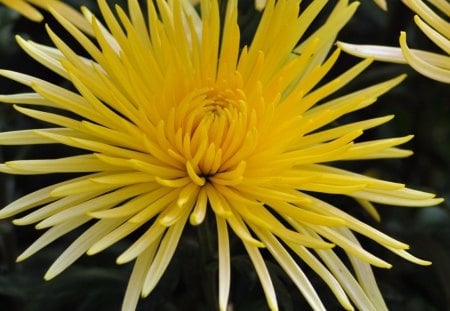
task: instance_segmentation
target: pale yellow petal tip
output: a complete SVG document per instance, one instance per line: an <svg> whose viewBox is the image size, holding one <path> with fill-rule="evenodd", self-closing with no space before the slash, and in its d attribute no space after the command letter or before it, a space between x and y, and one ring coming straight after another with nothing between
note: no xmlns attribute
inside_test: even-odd
<svg viewBox="0 0 450 311"><path fill-rule="evenodd" d="M261 11L263 10L266 4L267 0L255 0L255 6L256 10Z"/></svg>
<svg viewBox="0 0 450 311"><path fill-rule="evenodd" d="M375 4L383 10L386 11L388 10L387 4L385 0L374 0Z"/></svg>
<svg viewBox="0 0 450 311"><path fill-rule="evenodd" d="M32 14L34 15L27 14L26 17L31 20L35 22L39 22L38 23L43 21L44 19L43 15L37 12L37 14Z"/></svg>
<svg viewBox="0 0 450 311"><path fill-rule="evenodd" d="M54 275L51 273L47 272L44 276L43 278L45 281L49 281L53 279L56 275Z"/></svg>
<svg viewBox="0 0 450 311"><path fill-rule="evenodd" d="M401 74L397 76L396 77L389 80L386 82L389 82L389 89L391 89L397 86L401 83L407 78L407 74ZM415 136L413 135L404 136L406 140L406 137L409 137L409 141L410 140Z"/></svg>
<svg viewBox="0 0 450 311"><path fill-rule="evenodd" d="M432 262L430 261L424 260L420 260L416 263L423 266L428 266L432 265Z"/></svg>
<svg viewBox="0 0 450 311"><path fill-rule="evenodd" d="M17 263L21 262L25 260L30 256L24 256L26 255L23 254L19 255L16 259L16 263Z"/></svg>
<svg viewBox="0 0 450 311"><path fill-rule="evenodd" d="M312 247L316 249L322 249L326 250L327 249L331 249L335 247L336 245L336 244L328 242L321 241L317 240L317 244L316 244L313 246Z"/></svg>
<svg viewBox="0 0 450 311"><path fill-rule="evenodd" d="M402 157L409 157L415 154L414 153L412 150L403 150L402 148L403 155L402 153Z"/></svg>
<svg viewBox="0 0 450 311"><path fill-rule="evenodd" d="M141 293L141 297L142 299L147 298L150 294L152 291L154 289L147 286L144 283Z"/></svg>
<svg viewBox="0 0 450 311"><path fill-rule="evenodd" d="M63 270L60 269L60 267L54 264L47 270L47 271L43 277L45 281L49 281L51 280L60 274Z"/></svg>
<svg viewBox="0 0 450 311"><path fill-rule="evenodd" d="M125 264L133 260L135 258L131 258L128 256L120 255L116 260L116 264L121 265Z"/></svg>
<svg viewBox="0 0 450 311"><path fill-rule="evenodd" d="M40 230L47 228L44 226L46 225L44 225L40 223L39 223L35 225L35 229Z"/></svg>
<svg viewBox="0 0 450 311"><path fill-rule="evenodd" d="M434 205L438 205L444 202L446 200L443 198L435 198L434 201Z"/></svg>
<svg viewBox="0 0 450 311"><path fill-rule="evenodd" d="M398 83L399 83L406 79L407 78L407 74L402 74L397 77L398 81Z"/></svg>
<svg viewBox="0 0 450 311"><path fill-rule="evenodd" d="M195 213L191 213L190 218L189 216L189 221L191 225L196 226L200 225L203 221L205 219L202 216Z"/></svg>
<svg viewBox="0 0 450 311"><path fill-rule="evenodd" d="M431 261L421 259L414 256L408 253L409 256L406 259L413 263L418 264L416 265L427 266L433 265Z"/></svg>
<svg viewBox="0 0 450 311"><path fill-rule="evenodd" d="M46 229L53 226L54 224L55 223L51 223L48 218L46 219L45 219L41 221L35 225L35 229L39 230Z"/></svg>
<svg viewBox="0 0 450 311"><path fill-rule="evenodd" d="M443 198L434 198L435 195L433 194L429 194L433 196L430 198L425 198L420 201L422 201L425 203L421 205L418 205L418 207L434 207L440 204L446 200Z"/></svg>
<svg viewBox="0 0 450 311"><path fill-rule="evenodd" d="M423 20L417 15L415 15L414 18L415 23L418 24L423 23Z"/></svg>
<svg viewBox="0 0 450 311"><path fill-rule="evenodd" d="M93 246L89 248L86 252L86 255L91 256L95 255L99 253L103 250L100 246L96 245L93 245Z"/></svg>
<svg viewBox="0 0 450 311"><path fill-rule="evenodd" d="M27 225L27 223L23 221L23 219L21 218L16 219L12 220L12 223L15 225L20 226ZM1 218L1 213L0 215L0 220Z"/></svg>
<svg viewBox="0 0 450 311"><path fill-rule="evenodd" d="M370 215L375 222L380 223L381 223L381 216L378 214L370 214Z"/></svg>
<svg viewBox="0 0 450 311"><path fill-rule="evenodd" d="M22 36L18 34L17 33L14 37L16 41L19 45L23 43L29 42L30 41L23 38L22 37Z"/></svg>

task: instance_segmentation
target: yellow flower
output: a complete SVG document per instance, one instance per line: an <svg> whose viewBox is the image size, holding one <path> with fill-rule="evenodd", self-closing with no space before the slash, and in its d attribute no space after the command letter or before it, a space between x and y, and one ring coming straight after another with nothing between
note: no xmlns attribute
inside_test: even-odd
<svg viewBox="0 0 450 311"><path fill-rule="evenodd" d="M89 23L87 21L78 11L74 9L70 6L58 0L0 0L0 4L3 4L15 10L27 18L33 21L40 22L43 20L42 14L35 8L31 5L29 3L41 8L47 10L51 7L53 9L57 11L67 19L76 24L79 28L88 33L90 33L91 28Z"/></svg>
<svg viewBox="0 0 450 311"><path fill-rule="evenodd" d="M399 40L400 48L396 48L383 46L361 45L350 44L341 42L337 44L345 51L351 54L361 57L372 57L378 60L399 63L407 63L418 72L432 79L446 83L450 83L450 23L445 19L435 12L421 0L402 0L406 5L416 13L414 20L418 27L440 48L444 51L444 55L420 50L410 49L407 44L406 33L402 31ZM450 17L450 3L446 0L429 0L430 3L445 16Z"/></svg>
<svg viewBox="0 0 450 311"><path fill-rule="evenodd" d="M377 219L378 215L372 203L420 207L441 203L431 194L406 188L403 184L385 181L331 166L329 162L404 157L412 152L394 147L410 140L412 136L355 142L365 131L391 120L389 116L336 125L340 117L368 106L402 80L401 76L340 97L326 99L352 80L371 63L370 59L361 62L331 81L323 79L338 59L339 50L329 53L340 30L352 16L359 4L338 1L325 23L297 45L311 23L327 4L327 0L315 0L299 14L299 1L285 0L269 1L250 46L240 47L240 34L237 22L237 1L228 1L224 21L220 21L218 1L201 1L201 18L188 0L182 1L148 1L148 21L144 16L137 0L129 0L129 16L118 6L116 18L104 0L98 0L106 25L102 25L86 8L83 13L92 24L95 43L61 15L52 10L57 20L81 44L92 59L79 56L48 27L48 33L56 48L18 38L18 42L29 55L73 84L75 92L32 76L2 69L1 75L31 87L34 92L0 96L1 101L15 104L15 109L28 116L54 125L55 127L0 133L0 145L60 144L84 150L85 154L56 159L20 160L0 164L0 172L15 174L86 173L82 176L43 188L13 202L0 211L0 217L4 218L29 211L12 222L18 225L36 224L36 229L49 229L18 257L19 261L26 259L63 235L87 223L92 224L56 260L45 275L46 280L52 279L85 253L92 255L102 251L141 227L147 229L116 261L121 264L136 260L123 303L123 310L133 310L141 294L146 297L154 289L170 262L187 222L194 226L202 223L209 209L215 217L218 241L219 310L227 310L230 282L230 229L240 238L256 270L271 310L278 310L275 290L261 252L265 247L288 275L314 310L325 310L323 302L297 262L301 260L323 279L345 309L382 310L387 309L369 266L389 268L390 264L364 249L352 232L366 236L398 255L418 264L430 264L407 253L408 246L384 234L328 203L313 196L314 192L342 195L356 200ZM355 276L334 251L334 245L348 254Z"/></svg>

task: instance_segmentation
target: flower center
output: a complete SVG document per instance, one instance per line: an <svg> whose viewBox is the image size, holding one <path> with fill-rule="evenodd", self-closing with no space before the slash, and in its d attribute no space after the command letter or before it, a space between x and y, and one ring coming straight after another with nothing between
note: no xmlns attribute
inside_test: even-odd
<svg viewBox="0 0 450 311"><path fill-rule="evenodd" d="M206 96L204 103L204 107L207 111L207 115L211 114L216 117L225 117L230 116L230 112L235 109L240 110L246 106L241 106L245 103L242 95L230 90L220 91L213 89L205 94Z"/></svg>
<svg viewBox="0 0 450 311"><path fill-rule="evenodd" d="M245 99L245 95L240 89L220 88L206 88L195 90L183 98L171 111L167 119L165 135L168 139L178 157L183 159L186 166L186 171L193 182L199 185L203 185L207 182L236 183L238 179L242 179L242 174L245 167L245 158L247 154L249 134L251 130L251 122ZM228 174L238 169L238 174Z"/></svg>

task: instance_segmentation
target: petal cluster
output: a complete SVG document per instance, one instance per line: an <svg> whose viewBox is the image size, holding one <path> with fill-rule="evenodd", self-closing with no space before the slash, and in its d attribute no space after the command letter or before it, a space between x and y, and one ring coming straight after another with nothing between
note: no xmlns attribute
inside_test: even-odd
<svg viewBox="0 0 450 311"><path fill-rule="evenodd" d="M414 20L416 24L428 38L430 38L444 53L442 54L412 49L408 46L405 32L401 32L399 40L400 48L366 45L357 45L340 42L339 46L348 53L361 57L373 57L377 60L400 63L407 63L418 72L432 79L446 83L450 83L450 23L448 19L450 18L450 3L445 0L429 0L434 9L421 0L402 0L408 7L416 13Z"/></svg>
<svg viewBox="0 0 450 311"><path fill-rule="evenodd" d="M339 57L339 48L330 53L338 33L356 11L357 3L341 0L336 3L325 22L306 37L311 24L329 2L317 0L301 10L297 0L268 1L253 40L248 46L240 46L237 1L228 1L223 21L220 16L218 1L202 0L200 15L188 0L148 0L146 15L138 0L129 0L129 14L118 5L114 13L104 0L98 0L104 25L86 8L82 9L94 39L89 37L56 9L50 9L57 20L84 48L89 57L78 55L47 25L54 48L17 37L19 44L31 57L70 82L75 90L67 89L38 78L13 71L1 70L0 75L29 86L32 92L0 96L0 101L13 104L15 109L28 116L49 123L52 127L0 133L0 145L27 145L62 144L85 152L71 157L11 161L0 164L0 172L14 174L78 173L82 176L40 189L13 202L0 211L1 218L26 213L12 222L18 225L33 224L46 232L18 257L24 260L65 234L86 224L90 225L56 260L45 275L46 280L55 277L85 253L93 256L141 228L145 231L116 259L119 264L135 261L123 305L123 310L134 310L139 298L152 292L169 264L186 225L200 225L206 217L214 217L217 229L219 308L227 310L231 280L230 230L241 240L255 268L271 310L278 310L277 296L261 250L266 249L289 276L314 310L324 310L325 306L298 262L303 261L327 284L345 309L386 310L370 267L390 268L390 264L364 249L356 239L355 232L365 236L406 259L419 264L430 264L409 254L407 245L384 234L329 203L315 197L313 193L335 194L354 199L375 218L379 218L373 203L418 207L435 205L442 201L431 194L407 188L403 184L385 181L334 167L337 162L409 156L411 152L396 147L410 140L411 136L366 141L361 137L365 131L389 121L392 115L343 124L341 117L372 104L383 94L401 82L402 76L341 96L330 97L358 76L372 62L368 58L332 79L325 78ZM352 268L347 267L333 248L342 249L349 257Z"/></svg>

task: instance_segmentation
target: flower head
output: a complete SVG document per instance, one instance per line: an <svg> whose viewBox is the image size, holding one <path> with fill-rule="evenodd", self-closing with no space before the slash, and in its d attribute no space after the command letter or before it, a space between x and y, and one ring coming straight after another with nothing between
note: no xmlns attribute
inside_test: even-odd
<svg viewBox="0 0 450 311"><path fill-rule="evenodd" d="M450 23L447 19L450 18L450 3L445 0L428 0L432 5L445 16L447 20L436 12L422 0L402 0L408 7L416 13L414 20L416 24L428 38L429 38L440 48L444 51L444 54L435 53L419 50L410 49L407 44L406 32L401 32L399 40L400 48L396 48L383 46L361 45L357 45L339 42L339 45L342 49L351 54L362 57L373 57L378 60L399 63L407 63L418 72L432 79L446 83L450 83Z"/></svg>
<svg viewBox="0 0 450 311"><path fill-rule="evenodd" d="M361 62L331 81L323 79L339 58L339 49L329 54L337 34L356 10L357 4L339 0L325 22L310 37L301 38L328 1L316 0L299 14L299 1L268 1L251 45L241 47L237 15L237 1L228 1L224 21L220 20L218 1L201 1L201 17L188 1L147 1L148 15L146 19L137 0L129 0L129 16L118 6L116 17L104 0L98 2L105 22L104 26L86 9L82 10L92 27L95 43L57 11L52 12L61 25L82 45L92 59L79 56L48 27L48 32L56 48L17 38L18 42L29 55L73 84L75 92L28 75L2 69L0 74L31 87L34 92L0 96L1 101L15 104L16 109L27 116L50 123L55 127L0 133L0 145L61 144L83 150L84 154L64 158L10 161L0 165L0 172L15 174L85 173L85 175L46 187L16 200L0 211L0 217L8 217L25 212L29 213L13 221L18 225L36 224L37 229L49 229L18 258L27 258L63 235L87 223L91 224L53 264L45 275L46 280L55 277L85 253L91 255L102 251L141 227L147 230L116 259L119 264L135 261L122 309L134 310L140 294L146 296L154 289L167 267L188 222L192 225L201 224L210 209L215 218L218 240L219 305L221 310L227 309L230 283L230 257L229 232L233 231L242 242L254 266L271 309L277 310L276 293L260 249L266 248L286 272L314 309L323 310L325 306L296 260L302 260L323 279L345 309L381 310L386 308L369 266L388 268L390 264L367 251L358 243L353 232L364 235L404 258L419 264L429 264L406 253L407 245L389 237L334 206L313 196L313 192L337 194L355 199L374 216L378 215L371 202L404 206L429 206L441 202L434 195L406 188L403 184L385 181L330 166L329 162L404 157L412 153L395 147L410 140L412 136L355 142L365 131L389 121L393 116L380 117L336 126L334 121L347 114L370 105L381 95L399 83L403 76L333 99L327 98L352 80L371 63L370 59ZM333 250L333 246L343 249L350 258L356 277Z"/></svg>

